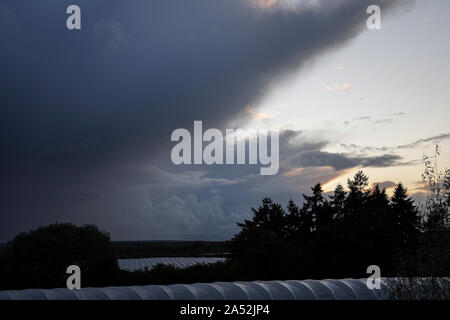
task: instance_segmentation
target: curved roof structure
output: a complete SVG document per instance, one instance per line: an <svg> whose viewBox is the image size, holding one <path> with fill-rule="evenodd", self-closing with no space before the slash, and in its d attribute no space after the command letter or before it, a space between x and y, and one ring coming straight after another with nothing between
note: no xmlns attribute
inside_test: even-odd
<svg viewBox="0 0 450 320"><path fill-rule="evenodd" d="M388 299L383 290L384 284L381 290L371 290L366 287L366 279L343 279L343 280L265 281L243 282L223 282L188 284L159 285L95 288L84 288L79 290L59 289L32 289L12 291L0 291L0 300L131 300L371 300Z"/></svg>
<svg viewBox="0 0 450 320"><path fill-rule="evenodd" d="M201 264L209 264L214 263L225 260L225 258L209 257L210 258L201 257L197 258L187 257L159 257L155 258L128 259L119 259L118 262L120 269L130 271L142 270L146 268L151 269L158 264L172 265L177 268L183 269L194 265Z"/></svg>

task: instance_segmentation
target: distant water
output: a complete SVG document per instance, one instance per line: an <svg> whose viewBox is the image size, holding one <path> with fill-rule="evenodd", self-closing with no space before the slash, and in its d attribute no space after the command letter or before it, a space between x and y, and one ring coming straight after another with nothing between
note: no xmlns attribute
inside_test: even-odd
<svg viewBox="0 0 450 320"><path fill-rule="evenodd" d="M119 259L118 262L120 269L130 271L142 270L146 268L151 269L158 264L172 265L178 268L186 268L194 265L201 264L209 264L214 263L225 260L225 258L220 258L214 257L208 258L202 257L198 258L190 257L160 257L156 258L152 258L130 259Z"/></svg>

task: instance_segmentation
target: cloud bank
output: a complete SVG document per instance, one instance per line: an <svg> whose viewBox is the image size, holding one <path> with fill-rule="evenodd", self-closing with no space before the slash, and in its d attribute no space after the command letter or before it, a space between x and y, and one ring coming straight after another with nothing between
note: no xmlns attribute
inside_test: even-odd
<svg viewBox="0 0 450 320"><path fill-rule="evenodd" d="M221 230L237 220L230 207L244 205L243 195L257 189L248 182L227 176L223 169L198 170L174 168L170 164L170 133L177 128L187 128L196 120L201 120L209 127L222 128L237 117L243 121L251 118L245 107L255 104L279 78L299 70L323 53L343 46L365 30L366 9L369 4L379 4L386 13L403 1L372 0L350 1L325 1L159 0L155 1L135 0L131 5L118 0L105 2L81 0L77 2L83 11L82 29L79 33L65 30L64 13L69 1L44 0L28 2L5 0L0 5L0 78L1 94L0 125L2 129L0 174L1 204L0 232L3 242L19 231L57 220L79 223L95 222L111 231L115 238L165 237L154 230L169 230L167 236L181 238L203 233L205 228ZM399 159L390 157L379 159L352 159L315 150L297 155L298 165L328 164L337 169L359 164L376 166L389 164ZM203 205L201 199L210 197L211 188L216 187L233 188L222 202L213 196L211 206ZM142 224L156 220L159 228L144 233L136 224L123 222L135 219ZM208 224L196 224L195 215L202 213L219 217ZM246 177L252 175L251 170L236 168L232 175L243 169ZM98 194L82 198L88 201L74 201L81 194ZM154 186L159 184L168 191L157 193ZM141 167L153 168L150 174L142 173ZM151 198L152 208L145 205L147 196ZM256 191L249 199L264 196ZM179 225L174 222L174 217L187 223ZM140 201L131 205L138 193ZM196 193L189 199L188 190Z"/></svg>

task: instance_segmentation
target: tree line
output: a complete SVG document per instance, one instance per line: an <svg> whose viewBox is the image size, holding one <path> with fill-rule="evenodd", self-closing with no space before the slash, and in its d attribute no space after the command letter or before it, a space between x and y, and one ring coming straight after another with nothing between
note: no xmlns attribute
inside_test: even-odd
<svg viewBox="0 0 450 320"><path fill-rule="evenodd" d="M291 199L285 208L269 198L264 198L260 206L252 208L253 218L238 224L242 229L232 240L232 259L243 266L249 273L261 278L321 279L326 278L367 277L366 270L369 265L379 265L383 276L390 277L447 276L450 271L450 171L438 172L432 158L424 157L425 170L422 177L427 200L421 206L408 196L406 187L401 183L396 185L391 198L379 185L369 188L369 179L361 170L347 182L347 191L339 184L331 195L325 195L321 183L312 187L310 195L303 195L303 200L300 206ZM437 148L435 158L439 152Z"/></svg>

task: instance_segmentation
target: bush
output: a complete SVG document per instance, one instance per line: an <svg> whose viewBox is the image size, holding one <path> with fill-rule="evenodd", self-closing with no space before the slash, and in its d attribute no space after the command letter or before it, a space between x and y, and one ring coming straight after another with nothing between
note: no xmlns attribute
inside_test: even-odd
<svg viewBox="0 0 450 320"><path fill-rule="evenodd" d="M81 283L82 287L91 286L103 286L108 284L116 275L118 268L109 234L101 231L94 225L77 226L67 223L58 223L16 235L7 245L6 254L2 257L1 268L0 288L4 289L49 288L66 287L66 281L69 275L65 273L69 265L78 265L81 270Z"/></svg>

